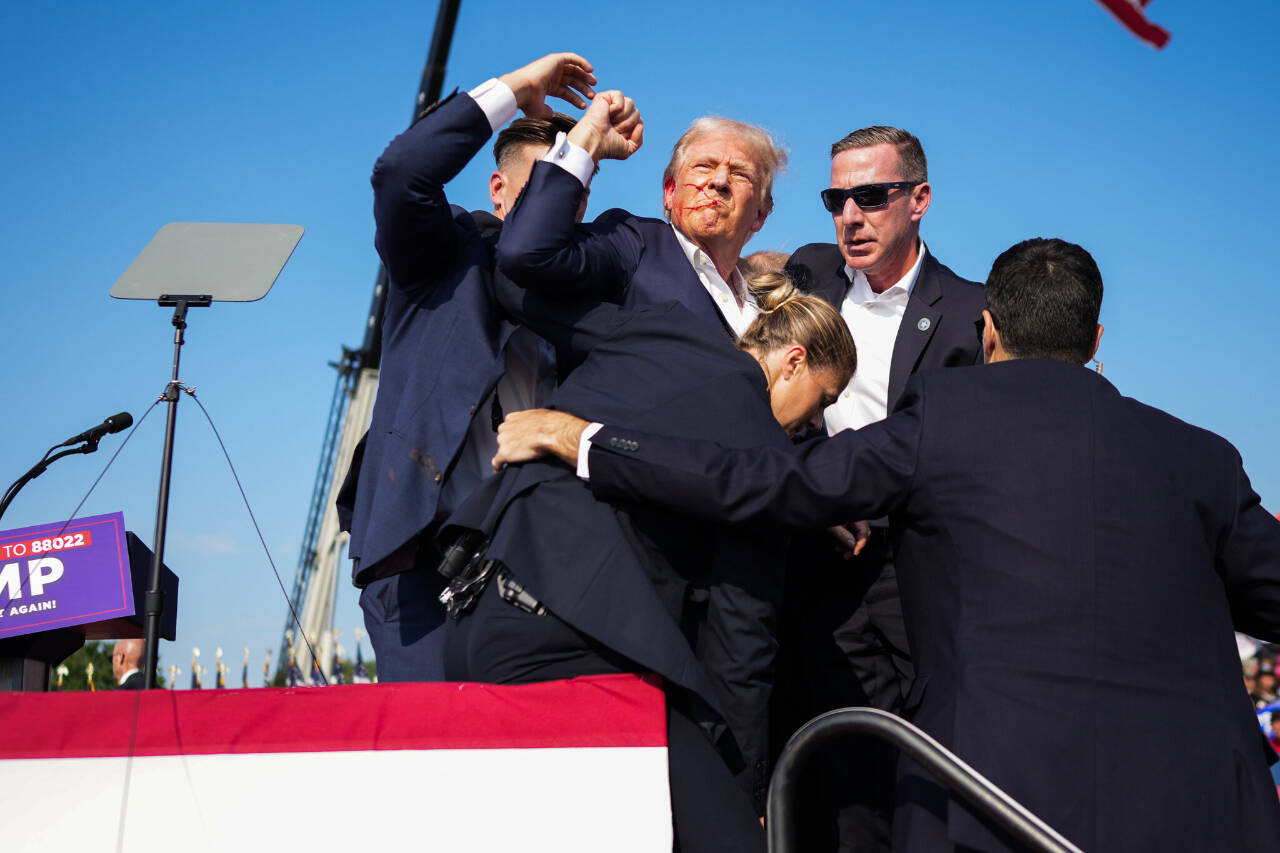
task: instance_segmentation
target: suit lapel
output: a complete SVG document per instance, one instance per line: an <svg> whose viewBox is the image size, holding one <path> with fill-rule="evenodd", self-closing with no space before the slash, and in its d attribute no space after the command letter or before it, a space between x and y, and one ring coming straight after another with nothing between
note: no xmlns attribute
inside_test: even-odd
<svg viewBox="0 0 1280 853"><path fill-rule="evenodd" d="M915 368L937 328L942 316L941 310L935 306L943 294L935 269L937 263L931 254L926 254L921 266L921 271L912 292L896 336L891 362L887 398L888 410L892 412L910 375Z"/></svg>
<svg viewBox="0 0 1280 853"><path fill-rule="evenodd" d="M736 336L723 317L695 271L669 224L663 223L665 238L657 241L654 263L654 270L673 271L673 275L665 276L665 283L661 289L669 291L661 295L678 302L700 318L724 328L729 336L736 341Z"/></svg>
<svg viewBox="0 0 1280 853"><path fill-rule="evenodd" d="M842 257L837 252L837 260L835 266L826 273L819 281L814 283L812 293L828 302L839 311L848 292L850 282L844 272L845 264Z"/></svg>

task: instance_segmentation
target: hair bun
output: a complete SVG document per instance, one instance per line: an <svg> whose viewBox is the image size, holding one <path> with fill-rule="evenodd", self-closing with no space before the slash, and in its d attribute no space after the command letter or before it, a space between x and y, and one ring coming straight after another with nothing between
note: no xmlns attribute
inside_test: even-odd
<svg viewBox="0 0 1280 853"><path fill-rule="evenodd" d="M785 272L765 272L749 277L747 284L762 314L771 313L802 294L792 280Z"/></svg>

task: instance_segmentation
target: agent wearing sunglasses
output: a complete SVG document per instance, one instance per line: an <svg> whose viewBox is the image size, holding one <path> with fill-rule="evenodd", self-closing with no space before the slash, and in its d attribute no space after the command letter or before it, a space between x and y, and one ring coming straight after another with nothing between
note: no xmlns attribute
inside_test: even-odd
<svg viewBox="0 0 1280 853"><path fill-rule="evenodd" d="M805 287L840 310L859 348L859 370L824 416L829 434L882 420L894 408L910 375L921 368L979 364L982 352L972 329L985 304L982 287L955 274L930 254L920 236L920 224L932 200L926 158L918 138L903 129L875 125L855 131L832 145L831 184L819 196L832 217L836 242L805 245L792 254L787 270ZM872 535L861 555L841 563L825 537L796 537L789 575L795 594L785 605L782 648L797 650L793 658L780 661L779 684L799 684L799 689L778 695L779 739L814 715L839 707L871 705L896 713L904 712L913 673L904 629L887 524L873 521ZM820 813L803 816L796 823L820 834L800 844L801 849L831 849L837 824L842 848L888 850L895 760L888 748L872 754L860 743L824 756L825 791L854 792L840 800L808 798Z"/></svg>

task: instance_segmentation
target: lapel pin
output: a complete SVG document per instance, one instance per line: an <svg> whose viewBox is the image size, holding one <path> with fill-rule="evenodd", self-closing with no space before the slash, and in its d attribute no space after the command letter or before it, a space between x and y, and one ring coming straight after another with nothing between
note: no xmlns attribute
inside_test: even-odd
<svg viewBox="0 0 1280 853"><path fill-rule="evenodd" d="M927 318L923 318L918 321L917 326L918 330L923 332L928 330L931 325L931 320Z"/></svg>

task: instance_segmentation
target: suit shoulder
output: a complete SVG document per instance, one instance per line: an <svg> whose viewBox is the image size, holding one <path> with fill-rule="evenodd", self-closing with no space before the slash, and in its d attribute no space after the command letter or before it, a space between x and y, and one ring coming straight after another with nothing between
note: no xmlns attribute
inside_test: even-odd
<svg viewBox="0 0 1280 853"><path fill-rule="evenodd" d="M786 265L786 271L801 290L809 292L822 289L834 272L843 269L843 259L836 245L828 243L811 243L800 247L792 253Z"/></svg>
<svg viewBox="0 0 1280 853"><path fill-rule="evenodd" d="M835 244L827 243L810 243L798 248L792 253L788 262L788 266L824 267L843 262L838 248Z"/></svg>
<svg viewBox="0 0 1280 853"><path fill-rule="evenodd" d="M1209 453L1219 454L1226 459L1234 459L1238 463L1241 457L1238 451L1230 441L1215 432L1188 422L1166 411L1131 397L1124 396L1107 383L1120 405L1124 406L1137 418L1147 424L1152 431L1166 434L1176 439L1176 444L1186 452L1203 456Z"/></svg>

